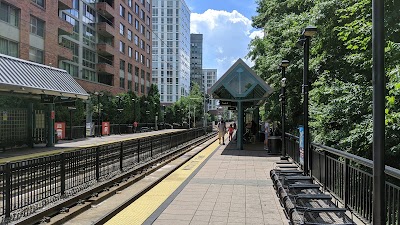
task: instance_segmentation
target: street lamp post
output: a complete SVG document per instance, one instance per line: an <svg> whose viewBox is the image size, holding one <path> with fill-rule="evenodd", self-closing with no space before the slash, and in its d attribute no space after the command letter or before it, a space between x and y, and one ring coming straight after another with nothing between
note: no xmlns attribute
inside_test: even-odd
<svg viewBox="0 0 400 225"><path fill-rule="evenodd" d="M166 128L166 107L167 106L163 105L163 122L164 126L163 126L165 130Z"/></svg>
<svg viewBox="0 0 400 225"><path fill-rule="evenodd" d="M145 113L146 115L146 120L145 118L146 122L146 127L148 127L148 113L149 115L148 106L149 102L147 100L145 101L144 102L144 103L146 106L145 110L146 109Z"/></svg>
<svg viewBox="0 0 400 225"><path fill-rule="evenodd" d="M190 130L190 122L191 118L190 107L190 102L189 100L189 105L188 114L188 118L189 124L188 122L188 127Z"/></svg>
<svg viewBox="0 0 400 225"><path fill-rule="evenodd" d="M120 136L121 134L121 129L120 131L121 121L121 114L123 110L123 108L121 108L121 101L122 97L120 96L116 96L117 100L118 98L118 104L117 102L118 106L117 106L118 108L117 109L119 113L119 117L118 120L119 124L118 129Z"/></svg>
<svg viewBox="0 0 400 225"><path fill-rule="evenodd" d="M386 211L385 182L385 91L386 93L385 84L385 33L384 12L385 10L384 1L372 0L372 47L373 67L372 71L373 75L373 150L373 209L372 224L386 224Z"/></svg>
<svg viewBox="0 0 400 225"><path fill-rule="evenodd" d="M102 137L100 136L102 136L101 125L100 126L101 118L101 114L100 101L100 97L103 96L103 93L100 92L96 92L93 94L97 96L97 102L98 108L97 106L98 116L98 136Z"/></svg>
<svg viewBox="0 0 400 225"><path fill-rule="evenodd" d="M286 67L290 66L289 65L289 61L284 59L281 63L280 66L282 71L281 90L281 94L280 98L281 102L281 113L282 137L282 153L281 160L286 160L289 158L286 156L285 133L285 114L286 108L285 110L286 102L286 98L285 94L286 86L286 78L285 73Z"/></svg>
<svg viewBox="0 0 400 225"><path fill-rule="evenodd" d="M317 31L317 28L313 26L307 26L303 31L299 41L301 45L302 44L304 52L303 53L304 60L303 73L303 86L302 90L303 94L303 106L304 128L304 172L307 176L309 172L310 159L309 148L309 128L308 123L309 119L308 110L308 97L309 85L308 87L309 81L308 75L309 65L309 53L310 41L311 37L315 35Z"/></svg>

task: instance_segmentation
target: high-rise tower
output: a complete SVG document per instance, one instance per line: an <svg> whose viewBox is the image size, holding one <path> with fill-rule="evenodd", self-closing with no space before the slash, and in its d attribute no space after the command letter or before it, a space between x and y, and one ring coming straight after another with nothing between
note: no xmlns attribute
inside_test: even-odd
<svg viewBox="0 0 400 225"><path fill-rule="evenodd" d="M190 11L184 0L153 0L153 5L152 18L153 23L152 28L153 32L152 59L152 71L153 83L157 83L160 94L160 99L161 103L168 104L174 103L183 96L187 96L190 90Z"/></svg>

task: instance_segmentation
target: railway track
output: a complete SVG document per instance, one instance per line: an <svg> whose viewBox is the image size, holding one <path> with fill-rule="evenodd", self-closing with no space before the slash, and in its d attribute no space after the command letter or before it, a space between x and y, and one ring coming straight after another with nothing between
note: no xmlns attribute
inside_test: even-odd
<svg viewBox="0 0 400 225"><path fill-rule="evenodd" d="M62 224L82 213L94 206L98 205L105 200L115 195L128 188L165 165L191 151L195 148L200 151L199 145L209 145L215 137L215 132L207 135L199 137L193 141L187 142L167 151L162 154L162 149L151 153L151 157L145 163L137 164L133 164L132 168L121 173L112 175L110 179L99 182L89 188L82 190L71 196L61 196L59 200L46 206L41 210L29 216L21 218L20 220L10 223L11 224L25 225L28 224ZM97 220L94 224L102 224L112 217L125 207L141 196L157 184L175 170L171 170L132 196L116 208L111 210L105 215ZM186 157L182 160L182 164L195 155L195 154ZM93 170L85 170L85 172L93 173ZM83 179L86 175L80 174ZM119 166L110 164L106 166Z"/></svg>

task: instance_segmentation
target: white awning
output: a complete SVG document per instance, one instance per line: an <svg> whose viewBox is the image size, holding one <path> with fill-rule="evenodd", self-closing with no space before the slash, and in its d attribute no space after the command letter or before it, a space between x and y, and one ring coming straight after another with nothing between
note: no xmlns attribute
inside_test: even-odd
<svg viewBox="0 0 400 225"><path fill-rule="evenodd" d="M67 71L60 69L12 57L6 55L0 54L0 91L30 94L42 94L55 96L74 97L72 98L88 99L89 95L74 79Z"/></svg>

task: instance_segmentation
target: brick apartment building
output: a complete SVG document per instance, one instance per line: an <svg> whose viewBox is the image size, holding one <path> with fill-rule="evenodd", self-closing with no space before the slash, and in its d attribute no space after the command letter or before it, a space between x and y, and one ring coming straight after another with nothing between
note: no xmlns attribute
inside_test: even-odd
<svg viewBox="0 0 400 225"><path fill-rule="evenodd" d="M8 0L0 0L0 53L64 69L68 71L87 92L108 91L115 95L122 92L133 91L139 96L147 93L151 83L151 28L151 0L145 0Z"/></svg>

